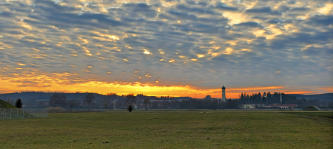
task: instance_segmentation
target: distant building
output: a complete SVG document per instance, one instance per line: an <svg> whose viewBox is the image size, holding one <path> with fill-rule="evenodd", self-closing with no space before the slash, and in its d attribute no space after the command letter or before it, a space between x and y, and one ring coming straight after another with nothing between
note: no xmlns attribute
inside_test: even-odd
<svg viewBox="0 0 333 149"><path fill-rule="evenodd" d="M225 90L226 90L225 86L222 86L222 102L225 102L226 100L226 95Z"/></svg>
<svg viewBox="0 0 333 149"><path fill-rule="evenodd" d="M256 105L254 104L244 104L240 107L243 109L255 109L256 107Z"/></svg>

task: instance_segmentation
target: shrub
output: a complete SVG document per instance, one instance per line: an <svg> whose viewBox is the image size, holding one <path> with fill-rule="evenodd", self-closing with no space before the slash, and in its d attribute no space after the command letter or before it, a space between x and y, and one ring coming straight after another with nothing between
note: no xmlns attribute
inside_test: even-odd
<svg viewBox="0 0 333 149"><path fill-rule="evenodd" d="M133 108L132 105L129 105L128 107L128 111L131 112L132 112Z"/></svg>
<svg viewBox="0 0 333 149"><path fill-rule="evenodd" d="M22 108L22 103L21 99L18 99L15 104L16 108Z"/></svg>

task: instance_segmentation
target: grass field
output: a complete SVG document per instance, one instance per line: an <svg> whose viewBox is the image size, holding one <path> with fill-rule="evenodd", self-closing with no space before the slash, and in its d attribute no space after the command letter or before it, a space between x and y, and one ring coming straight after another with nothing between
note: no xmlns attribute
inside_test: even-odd
<svg viewBox="0 0 333 149"><path fill-rule="evenodd" d="M0 121L0 148L37 149L55 148L56 149L85 148L108 149L121 148L140 149L155 148L180 149L189 148L187 149L230 148L236 149L245 148L264 148L295 149L296 148L333 149L333 112L251 112L229 111L136 111L131 113L123 111L115 111L113 112L85 113L61 113L49 114L48 118L17 120Z"/></svg>

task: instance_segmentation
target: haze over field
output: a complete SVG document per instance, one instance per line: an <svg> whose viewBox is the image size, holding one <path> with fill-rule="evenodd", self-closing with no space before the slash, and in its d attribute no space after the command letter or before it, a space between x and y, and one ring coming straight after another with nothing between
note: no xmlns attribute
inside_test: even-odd
<svg viewBox="0 0 333 149"><path fill-rule="evenodd" d="M227 98L237 98L241 92L278 91L294 94L309 94L333 92L333 2L328 0L286 0L282 1L234 0L204 0L200 1L184 0L49 0L5 0L0 2L0 93L23 91L93 92L106 94L111 92L121 94L141 94L159 96L180 96L203 97L209 94L213 97L220 97L220 87L224 84L227 88Z"/></svg>

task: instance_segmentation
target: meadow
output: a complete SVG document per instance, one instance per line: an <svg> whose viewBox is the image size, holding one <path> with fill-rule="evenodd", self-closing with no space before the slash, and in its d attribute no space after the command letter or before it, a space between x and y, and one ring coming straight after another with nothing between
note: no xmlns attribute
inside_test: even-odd
<svg viewBox="0 0 333 149"><path fill-rule="evenodd" d="M94 112L78 113L50 113L47 118L38 118L19 120L6 120L0 121L0 148L9 149L13 148L22 149L68 149L75 148L79 149L83 148L110 149L124 148L137 149L158 149L219 149L223 148L238 149L243 148L250 149L271 148L296 149L300 148L333 149L333 112L292 112L248 111L225 111L201 110L199 111L135 111L131 113L124 111Z"/></svg>

